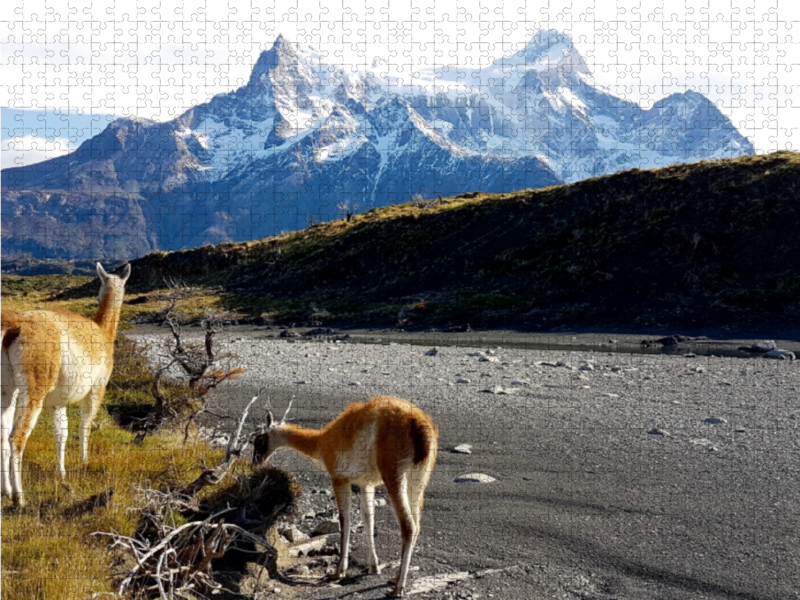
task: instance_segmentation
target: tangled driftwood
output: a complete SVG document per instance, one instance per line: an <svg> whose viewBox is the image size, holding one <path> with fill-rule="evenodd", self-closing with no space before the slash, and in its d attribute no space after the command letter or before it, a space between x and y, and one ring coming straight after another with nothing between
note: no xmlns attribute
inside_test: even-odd
<svg viewBox="0 0 800 600"><path fill-rule="evenodd" d="M240 415L236 430L229 440L224 458L216 467L204 470L196 480L184 487L166 491L144 488L138 490L142 517L152 530L155 541L131 538L117 533L97 532L92 534L112 537L111 547L121 547L130 552L136 563L121 582L117 592L121 595L169 600L194 598L199 594L205 596L216 591L225 591L222 585L214 580L211 569L212 563L239 542L252 543L274 557L277 551L262 537L235 523L226 523L223 516L237 509L231 506L202 519L176 526L175 515L185 511L198 511L196 496L199 491L222 480L242 452L241 433L251 407L258 398L257 393Z"/></svg>

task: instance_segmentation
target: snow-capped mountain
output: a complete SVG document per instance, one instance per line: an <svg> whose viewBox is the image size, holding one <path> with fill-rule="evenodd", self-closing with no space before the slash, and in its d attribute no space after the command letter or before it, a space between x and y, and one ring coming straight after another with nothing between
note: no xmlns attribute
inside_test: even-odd
<svg viewBox="0 0 800 600"><path fill-rule="evenodd" d="M319 221L342 216L336 205L346 200L362 209L410 200L415 193L430 198L477 190L499 192L547 186L631 168L751 154L754 147L707 98L693 92L666 97L648 110L600 90L568 36L543 29L520 51L474 71L445 66L408 86L383 75L327 64L320 51L278 37L271 48L260 55L245 86L192 108L172 121L160 123L139 119L118 119L71 154L45 162L3 171L3 241L5 253L60 258L130 257L158 249L174 249L221 241L253 239L306 226L310 216Z"/></svg>

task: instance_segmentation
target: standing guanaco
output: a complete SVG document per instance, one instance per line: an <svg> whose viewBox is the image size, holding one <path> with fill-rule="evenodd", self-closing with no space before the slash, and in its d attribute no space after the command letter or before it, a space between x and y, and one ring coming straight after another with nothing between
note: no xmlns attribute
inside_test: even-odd
<svg viewBox="0 0 800 600"><path fill-rule="evenodd" d="M399 522L402 538L402 557L399 572L394 579L395 587L390 595L403 596L412 554L420 531L420 522L425 490L434 467L438 448L438 429L426 413L409 401L389 396L375 396L366 403L351 403L340 415L321 429L309 429L285 423L286 414L280 423L275 423L272 414L268 413L265 430L254 438L254 465L264 461L276 450L283 447L292 448L324 464L329 474L338 508L340 528L340 559L333 576L337 580L345 575L348 565L350 527L351 483L361 487L361 511L367 527L369 573L379 573L379 568L374 543L374 495L376 486L385 484Z"/></svg>
<svg viewBox="0 0 800 600"><path fill-rule="evenodd" d="M114 347L126 282L132 269L128 263L121 276L108 274L98 262L97 271L101 281L98 309L92 319L66 311L37 310L20 313L2 311L2 370L0 430L2 457L2 493L11 496L17 506L25 505L21 481L22 458L26 444L43 408L52 406L59 472L63 478L66 473L64 464L65 446L68 435L67 404L81 401L80 445L83 463L88 461L88 445L92 422L101 403L113 368Z"/></svg>

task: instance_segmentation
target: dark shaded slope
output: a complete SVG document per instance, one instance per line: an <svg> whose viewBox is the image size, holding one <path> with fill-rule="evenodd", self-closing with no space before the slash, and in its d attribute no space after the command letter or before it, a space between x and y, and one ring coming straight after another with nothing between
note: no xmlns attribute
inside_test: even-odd
<svg viewBox="0 0 800 600"><path fill-rule="evenodd" d="M504 195L461 197L420 209L410 204L373 210L347 224L339 221L256 243L230 244L168 254L151 255L135 262L135 272L148 274L148 285L158 286L165 274L223 286L233 307L254 312L275 306L298 317L315 307L340 315L387 314L400 305L410 305L404 317L414 324L463 319L475 325L526 325L537 328L556 324L681 325L686 326L731 325L739 326L795 324L800 314L800 154L785 152L764 156L692 164L647 171L635 170L571 185Z"/></svg>

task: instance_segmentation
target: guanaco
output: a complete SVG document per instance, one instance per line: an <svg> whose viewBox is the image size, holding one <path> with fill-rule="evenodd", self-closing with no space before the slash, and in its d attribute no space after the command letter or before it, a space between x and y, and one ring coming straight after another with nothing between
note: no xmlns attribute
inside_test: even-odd
<svg viewBox="0 0 800 600"><path fill-rule="evenodd" d="M1 395L0 438L2 445L2 493L11 496L17 506L24 506L21 472L24 449L43 408L52 407L58 466L62 479L66 474L64 462L66 441L68 436L67 405L81 401L81 424L79 432L83 464L88 461L88 445L92 422L102 401L113 367L114 347L126 282L132 270L128 263L121 276L109 274L97 263L97 273L101 281L98 309L92 319L67 311L36 310L20 313L2 311Z"/></svg>
<svg viewBox="0 0 800 600"><path fill-rule="evenodd" d="M385 485L399 522L402 539L402 559L391 596L403 596L411 558L420 530L420 521L425 491L435 464L438 448L438 429L429 415L409 401L389 396L375 396L365 403L351 403L341 414L319 431L285 423L286 414L280 423L275 424L272 414L268 412L265 430L254 437L253 463L257 464L267 460L278 448L292 448L324 464L329 474L338 508L340 528L340 559L332 578L341 579L347 572L350 534L351 484L360 485L362 518L366 521L366 535L369 545L368 560L370 573L379 573L379 565L374 543L374 496L376 486Z"/></svg>

